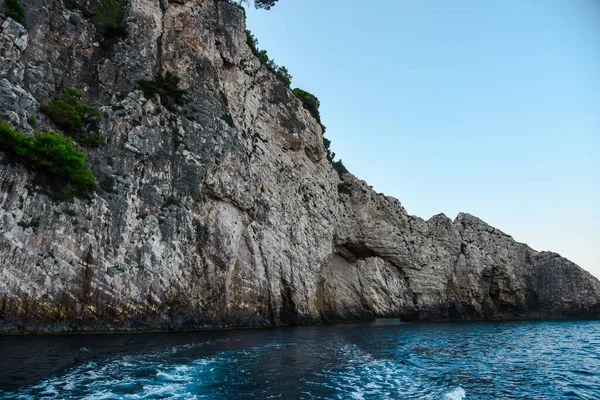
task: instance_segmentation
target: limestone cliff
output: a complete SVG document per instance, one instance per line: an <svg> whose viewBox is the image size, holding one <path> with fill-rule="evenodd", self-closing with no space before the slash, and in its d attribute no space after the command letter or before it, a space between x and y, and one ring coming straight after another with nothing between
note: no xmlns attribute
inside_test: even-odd
<svg viewBox="0 0 600 400"><path fill-rule="evenodd" d="M297 97L254 56L246 41L244 11L226 2L211 0L124 0L120 3L123 33L108 45L78 0L27 0L25 27L9 18L0 17L0 117L26 133L33 131L27 117L40 116L36 128L59 129L38 112L40 104L54 97L63 86L86 90L86 98L102 110L94 129L107 143L96 150L85 150L100 185L92 198L58 201L48 194L34 172L0 152L0 332L141 330L313 323L392 316L413 320L536 317L598 317L600 313L600 283L588 273L557 254L535 251L469 214L460 214L454 221L441 214L425 220L407 214L398 200L373 192L366 183L347 173L340 178L325 156L321 127ZM146 99L135 83L167 70L177 73L189 99L181 108L164 108L159 97Z"/></svg>

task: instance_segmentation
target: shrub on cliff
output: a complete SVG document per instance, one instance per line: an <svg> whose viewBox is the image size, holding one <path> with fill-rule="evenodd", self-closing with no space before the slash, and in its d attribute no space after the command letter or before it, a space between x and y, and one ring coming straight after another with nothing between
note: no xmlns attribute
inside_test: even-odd
<svg viewBox="0 0 600 400"><path fill-rule="evenodd" d="M159 73L154 80L142 80L138 81L138 88L143 91L145 97L149 99L159 95L162 103L166 108L171 108L175 105L180 105L184 104L187 91L179 88L179 83L181 79L170 71L167 71L164 75Z"/></svg>
<svg viewBox="0 0 600 400"><path fill-rule="evenodd" d="M250 30L246 30L246 35L247 43L251 50L254 55L260 58L261 58L261 54L259 49L258 48L258 41L256 37L254 36Z"/></svg>
<svg viewBox="0 0 600 400"><path fill-rule="evenodd" d="M94 174L87 166L85 160L86 154L74 147L71 138L62 135L48 130L43 132L36 131L33 136L27 137L20 132L15 130L6 122L0 122L0 147L17 161L36 169L43 174L48 174L55 178L64 180L75 188L74 195L87 195L94 190L96 183Z"/></svg>
<svg viewBox="0 0 600 400"><path fill-rule="evenodd" d="M94 5L95 6L91 9L92 19L97 32L96 34L100 40L101 49L106 52L106 57L108 58L112 57L115 45L126 36L126 31L123 26L120 5L116 0L101 0Z"/></svg>
<svg viewBox="0 0 600 400"><path fill-rule="evenodd" d="M97 148L106 143L106 141L104 137L99 135L87 135L77 139L78 143L85 147L92 148Z"/></svg>
<svg viewBox="0 0 600 400"><path fill-rule="evenodd" d="M293 78L286 67L284 66L278 66L275 64L276 66L274 70L274 72L277 78L283 82L287 87L290 87L292 78Z"/></svg>
<svg viewBox="0 0 600 400"><path fill-rule="evenodd" d="M332 163L333 163L333 159L335 158L335 153L330 150L331 142L330 140L324 137L323 138L323 143L327 153L327 160Z"/></svg>
<svg viewBox="0 0 600 400"><path fill-rule="evenodd" d="M256 8L259 8L268 10L275 5L275 3L279 0L255 0L254 3Z"/></svg>
<svg viewBox="0 0 600 400"><path fill-rule="evenodd" d="M114 46L128 34L122 23L123 17L120 5L118 0L65 0L67 7L79 10L83 16L91 20L95 28L95 38L100 42L100 49L104 52L103 57L112 58Z"/></svg>
<svg viewBox="0 0 600 400"><path fill-rule="evenodd" d="M230 4L238 8L243 12L244 16L246 16L246 10L242 3L242 0L222 0L220 1L225 1Z"/></svg>
<svg viewBox="0 0 600 400"><path fill-rule="evenodd" d="M92 20L98 31L104 35L110 35L119 31L119 19L120 7L118 2L114 0L101 0L92 7Z"/></svg>
<svg viewBox="0 0 600 400"><path fill-rule="evenodd" d="M259 58L259 59L263 65L288 87L290 87L292 78L293 78L285 66L280 66L272 59L268 55L267 50L260 50L258 46L258 41L256 37L248 30L246 30L247 43L251 50L254 55Z"/></svg>
<svg viewBox="0 0 600 400"><path fill-rule="evenodd" d="M67 87L62 89L57 98L47 103L40 106L40 110L44 113L58 126L66 133L70 135L77 135L83 133L83 126L84 122L88 122L92 117L100 115L100 111L95 107L85 104L82 100L85 93L76 89Z"/></svg>
<svg viewBox="0 0 600 400"><path fill-rule="evenodd" d="M229 3L230 4L237 6L245 10L242 5L242 1L243 2L247 4L251 4L254 3L255 8L260 9L264 9L268 10L275 5L275 3L279 0L253 0L255 1L249 0L222 0L220 1L225 1Z"/></svg>
<svg viewBox="0 0 600 400"><path fill-rule="evenodd" d="M18 22L22 24L25 20L25 12L22 6L18 0L5 0L5 14L9 17Z"/></svg>
<svg viewBox="0 0 600 400"><path fill-rule="evenodd" d="M320 106L320 103L317 97L310 93L306 91L299 88L293 89L293 93L301 100L303 105L319 123L321 122L319 110Z"/></svg>
<svg viewBox="0 0 600 400"><path fill-rule="evenodd" d="M323 136L323 144L325 148L327 154L326 155L327 159L332 165L332 166L336 171L340 177L344 174L349 172L344 165L341 159L337 161L333 161L336 155L335 152L331 151L330 147L331 145L331 141Z"/></svg>
<svg viewBox="0 0 600 400"><path fill-rule="evenodd" d="M349 172L344 165L341 159L340 160L332 162L332 164L333 168L337 171L339 176L341 177L344 174Z"/></svg>

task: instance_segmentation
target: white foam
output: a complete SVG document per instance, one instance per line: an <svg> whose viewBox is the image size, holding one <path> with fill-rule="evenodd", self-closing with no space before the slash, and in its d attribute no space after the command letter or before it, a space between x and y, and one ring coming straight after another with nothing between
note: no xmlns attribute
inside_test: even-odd
<svg viewBox="0 0 600 400"><path fill-rule="evenodd" d="M449 392L444 395L444 399L447 400L461 400L466 399L466 393L464 389L460 387L459 387Z"/></svg>
<svg viewBox="0 0 600 400"><path fill-rule="evenodd" d="M341 369L323 369L312 373L313 376L318 377L316 381L307 380L307 383L320 387L330 388L340 393L344 393L346 397L355 399L372 398L395 398L441 400L466 400L466 392L459 387L451 391L446 387L421 377L419 373L405 362L399 362L393 359L377 357L362 347L342 341L332 342L331 347L338 355L338 359L343 360L344 364Z"/></svg>
<svg viewBox="0 0 600 400"><path fill-rule="evenodd" d="M125 356L103 361L89 361L71 369L62 375L43 380L35 384L21 389L11 395L24 400L33 399L41 396L46 399L62 399L74 396L87 399L110 399L121 398L138 399L151 398L156 396L177 399L193 399L198 397L193 394L194 388L205 378L210 380L211 371L220 365L226 364L224 357L218 357L197 360L190 365L162 363L158 361L157 353L135 356ZM0 391L0 397L6 394Z"/></svg>
<svg viewBox="0 0 600 400"><path fill-rule="evenodd" d="M165 382L187 382L191 380L192 378L191 376L181 375L176 373L172 373L160 371L158 371L156 375L159 380Z"/></svg>

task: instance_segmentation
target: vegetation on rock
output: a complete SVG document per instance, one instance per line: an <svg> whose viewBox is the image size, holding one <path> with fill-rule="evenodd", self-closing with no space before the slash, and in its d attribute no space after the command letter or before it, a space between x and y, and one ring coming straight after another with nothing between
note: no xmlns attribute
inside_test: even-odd
<svg viewBox="0 0 600 400"><path fill-rule="evenodd" d="M349 172L344 165L341 159L340 160L332 162L332 165L333 167L337 172L340 177L344 174Z"/></svg>
<svg viewBox="0 0 600 400"><path fill-rule="evenodd" d="M247 43L254 55L258 57L261 62L279 79L286 84L286 86L290 87L292 77L286 67L277 65L268 55L266 50L259 49L257 38L248 30L246 30ZM326 127L322 125L319 111L320 105L319 99L314 95L309 92L299 88L294 88L293 92L302 102L303 105L320 124L324 132ZM340 177L344 174L348 172L341 159L334 162L335 153L330 150L331 141L323 136L324 146L327 152L327 159L338 173ZM272 5L276 2L274 1L270 4ZM270 7L263 7L268 9Z"/></svg>
<svg viewBox="0 0 600 400"><path fill-rule="evenodd" d="M99 116L100 112L97 108L84 103L82 100L85 93L76 89L67 87L62 89L57 98L46 104L40 105L40 110L45 114L58 126L66 133L70 135L78 135L83 133L84 122L88 122L92 117Z"/></svg>
<svg viewBox="0 0 600 400"><path fill-rule="evenodd" d="M7 122L0 122L0 148L17 161L35 169L42 174L48 174L55 178L58 178L73 186L75 190L70 193L77 196L86 196L94 190L96 183L94 174L87 166L85 160L86 154L74 147L71 138L52 131L34 132L33 136L26 136L15 130Z"/></svg>
<svg viewBox="0 0 600 400"><path fill-rule="evenodd" d="M247 43L254 55L259 58L262 64L289 88L293 77L285 66L280 66L272 59L268 55L267 51L259 48L258 39L254 36L250 30L246 30L246 35ZM325 126L321 123L320 110L320 101L316 96L309 92L300 88L294 88L293 92L301 101L303 105L319 123L325 133ZM323 143L327 153L327 159L332 165L340 177L344 174L348 172L341 159L334 162L335 153L330 150L331 141L323 136ZM270 9L278 0L255 0L254 5L258 8ZM348 186L338 187L341 193L347 193ZM229 2L237 6L242 6L237 2L230 0Z"/></svg>
<svg viewBox="0 0 600 400"><path fill-rule="evenodd" d="M324 137L323 138L323 143L327 153L327 159L329 162L333 162L333 160L335 157L335 153L330 150L331 142L330 140Z"/></svg>
<svg viewBox="0 0 600 400"><path fill-rule="evenodd" d="M22 6L18 0L5 0L5 14L9 17L18 22L22 24L25 20L25 12Z"/></svg>
<svg viewBox="0 0 600 400"><path fill-rule="evenodd" d="M96 28L96 34L100 41L101 49L107 52L106 58L110 58L113 52L114 47L120 40L126 36L126 31L122 24L122 17L119 3L115 0L101 0L91 9L92 17L92 21Z"/></svg>
<svg viewBox="0 0 600 400"><path fill-rule="evenodd" d="M102 0L96 3L92 9L92 20L98 31L105 36L111 36L120 34L119 23L119 19L120 7L118 2L114 0Z"/></svg>
<svg viewBox="0 0 600 400"><path fill-rule="evenodd" d="M268 55L267 50L260 50L258 46L258 41L256 37L248 30L246 30L247 43L251 49L252 53L261 61L263 65L288 87L290 87L292 78L293 78L285 66L280 66L272 59Z"/></svg>
<svg viewBox="0 0 600 400"><path fill-rule="evenodd" d="M278 0L254 0L254 4L256 8L264 9L268 10L275 5Z"/></svg>
<svg viewBox="0 0 600 400"><path fill-rule="evenodd" d="M84 131L84 124L91 122L92 118L101 114L98 109L83 102L84 92L78 90L74 88L62 88L57 98L47 103L40 106L40 110L45 114L59 127L63 130L66 135L74 138L77 142L86 147L96 148L105 143L105 138L98 135L86 135ZM37 120L36 116L31 116L28 120L29 124L33 126Z"/></svg>
<svg viewBox="0 0 600 400"><path fill-rule="evenodd" d="M333 161L336 155L335 152L331 151L330 147L331 145L331 141L323 136L323 144L325 148L327 155L326 153L327 160L331 163L333 167L338 173L340 177L344 174L349 172L344 165L341 159L337 161Z"/></svg>
<svg viewBox="0 0 600 400"><path fill-rule="evenodd" d="M258 57L260 52L258 49L258 39L253 35L251 31L247 29L245 32L246 32L246 37L248 46L250 47L254 55Z"/></svg>
<svg viewBox="0 0 600 400"><path fill-rule="evenodd" d="M184 104L187 91L179 88L179 83L181 79L170 71L167 71L164 75L159 73L154 80L142 80L138 81L138 88L143 91L146 98L150 99L158 95L160 98L163 105L167 108L171 109L176 105L180 105Z"/></svg>
<svg viewBox="0 0 600 400"><path fill-rule="evenodd" d="M90 148L97 148L106 143L106 141L104 137L99 135L86 135L77 140L81 145Z"/></svg>
<svg viewBox="0 0 600 400"><path fill-rule="evenodd" d="M287 87L290 87L292 78L293 78L286 67L284 66L279 66L275 64L273 60L269 60L267 64L267 67L271 69L275 74L277 78L283 82L284 82ZM272 65L268 64L271 63ZM266 56L266 51L265 54Z"/></svg>
<svg viewBox="0 0 600 400"><path fill-rule="evenodd" d="M255 1L249 0L224 0L222 1L226 1L231 4L241 8L245 10L242 5L242 1L243 2L247 4L254 4L255 8L260 9L264 9L268 10L275 5L275 3L279 0L253 0Z"/></svg>
<svg viewBox="0 0 600 400"><path fill-rule="evenodd" d="M242 0L223 0L225 1L232 5L236 6L238 8L243 11L245 17L246 15L246 10L244 6L242 4Z"/></svg>
<svg viewBox="0 0 600 400"><path fill-rule="evenodd" d="M319 111L320 103L317 97L310 93L304 90L299 88L293 89L293 93L301 100L303 105L319 123L321 122L320 115Z"/></svg>
<svg viewBox="0 0 600 400"><path fill-rule="evenodd" d="M96 31L95 35L100 44L100 49L108 53L103 56L110 58L115 44L127 35L123 25L123 17L119 0L66 0L66 3L71 7L78 10L87 18L91 19Z"/></svg>

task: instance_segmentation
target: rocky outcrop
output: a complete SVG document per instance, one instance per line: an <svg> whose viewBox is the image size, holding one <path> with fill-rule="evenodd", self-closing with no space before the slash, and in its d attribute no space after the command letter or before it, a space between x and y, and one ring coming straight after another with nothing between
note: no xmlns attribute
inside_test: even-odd
<svg viewBox="0 0 600 400"><path fill-rule="evenodd" d="M396 316L408 320L569 317L598 317L600 313L600 282L582 269L553 253L537 252L469 214L460 214L454 221L441 214L426 221L408 214L398 200L373 192L366 183L347 173L341 179L325 157L321 127L292 92L263 66L247 46L243 11L225 2L210 0L183 1L131 0L121 2L124 35L109 43L101 40L92 21L75 1L30 0L26 3L27 28L3 17L0 32L0 117L27 133L33 130L26 120L33 115L40 117L36 129L58 128L38 113L39 104L55 96L62 86L79 87L103 112L92 130L106 139L106 145L88 152L88 161L98 178L99 188L91 199L57 200L46 190L36 173L0 154L0 332L146 330L314 323ZM135 83L167 70L176 72L188 94L187 104L176 109L163 107L159 97L146 99Z"/></svg>

